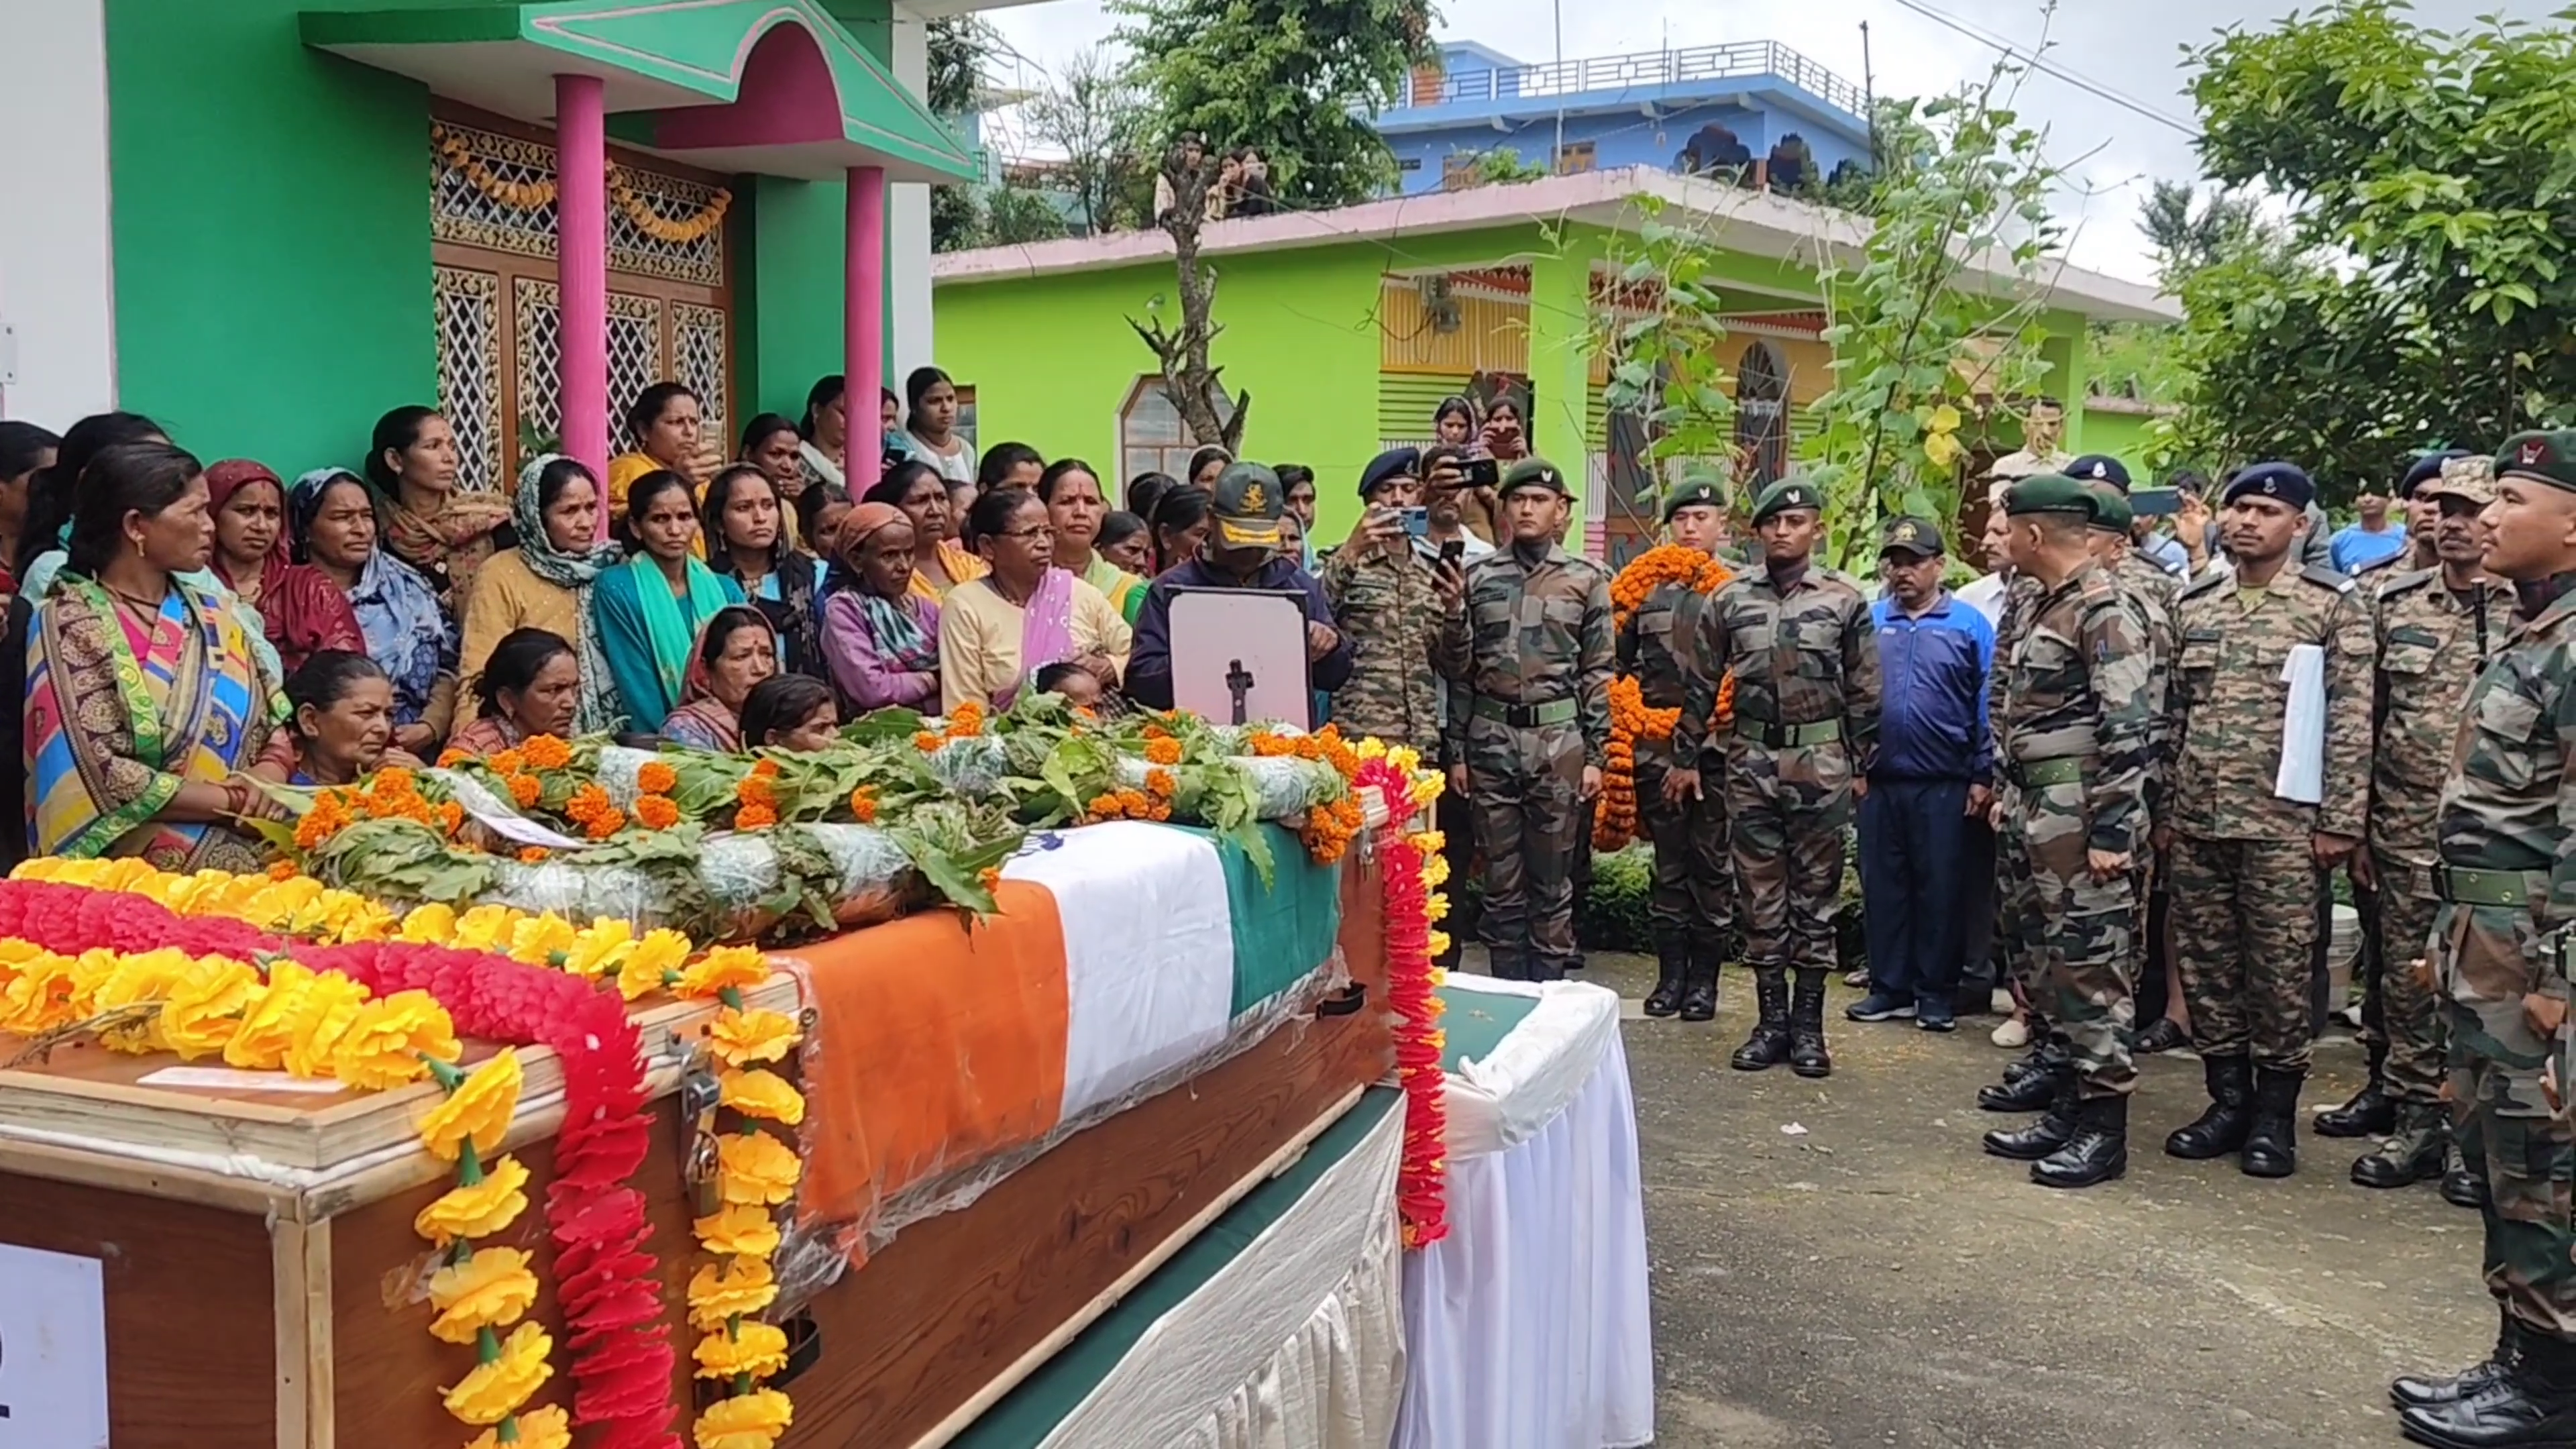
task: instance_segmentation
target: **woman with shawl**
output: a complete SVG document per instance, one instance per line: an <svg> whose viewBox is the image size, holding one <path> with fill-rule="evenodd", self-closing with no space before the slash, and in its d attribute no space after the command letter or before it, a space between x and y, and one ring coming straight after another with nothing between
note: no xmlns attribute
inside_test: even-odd
<svg viewBox="0 0 2576 1449"><path fill-rule="evenodd" d="M773 480L753 465L736 464L723 469L708 485L701 507L701 523L709 568L734 582L748 603L769 620L786 671L820 677L823 671L816 597L819 570L816 559L794 545L785 526L786 506Z"/></svg>
<svg viewBox="0 0 2576 1449"><path fill-rule="evenodd" d="M601 536L598 521L602 492L590 471L578 461L556 453L533 457L522 469L513 500L516 547L494 557L482 569L464 620L461 665L466 678L481 676L500 641L522 629L541 629L573 644L581 680L574 729L586 734L611 729L622 710L593 621L592 590L602 575L621 564L621 546Z"/></svg>
<svg viewBox="0 0 2576 1449"><path fill-rule="evenodd" d="M859 505L842 525L840 555L833 560L823 591L824 653L845 714L854 715L895 705L934 713L940 706L939 651L940 606L910 589L916 554L912 519L891 504L872 502Z"/></svg>
<svg viewBox="0 0 2576 1449"><path fill-rule="evenodd" d="M658 734L667 716L683 702L692 648L702 627L722 608L745 602L737 584L714 572L694 555L701 528L690 483L675 472L655 471L635 479L627 496L627 523L639 551L625 563L602 573L592 590L591 609L597 640L629 731Z"/></svg>
<svg viewBox="0 0 2576 1449"><path fill-rule="evenodd" d="M363 632L364 652L378 662L395 686L393 746L425 759L436 755L454 720L458 687L457 633L427 578L377 544L375 500L363 481L345 469L324 468L301 475L288 493L288 524L297 562L309 563L343 592Z"/></svg>
<svg viewBox="0 0 2576 1449"><path fill-rule="evenodd" d="M747 605L732 605L716 611L690 650L688 671L683 684L684 701L665 718L660 733L673 742L722 753L742 750L741 710L754 687L777 674L777 642L761 612Z"/></svg>
<svg viewBox="0 0 2576 1449"><path fill-rule="evenodd" d="M431 408L407 406L386 413L376 425L366 466L367 479L384 501L383 547L427 582L452 623L461 616L480 566L509 543L510 503L491 494L458 492L459 446L451 424Z"/></svg>
<svg viewBox="0 0 2576 1449"><path fill-rule="evenodd" d="M981 558L957 542L951 490L929 463L911 458L890 468L884 477L867 491L863 501L887 504L903 511L911 522L916 551L915 566L908 587L919 599L936 605L956 585L982 577L990 568Z"/></svg>
<svg viewBox="0 0 2576 1449"><path fill-rule="evenodd" d="M214 464L206 472L215 531L211 568L242 604L245 624L255 615L285 674L291 678L315 651L366 652L359 622L341 590L310 565L292 563L285 521L285 487L265 464L236 458Z"/></svg>
<svg viewBox="0 0 2576 1449"><path fill-rule="evenodd" d="M1054 535L1044 507L1031 490L1005 489L978 498L970 528L993 572L952 592L942 605L939 647L943 714L971 701L989 710L1006 709L1038 669L1057 662L1075 661L1107 687L1116 687L1132 645L1132 630L1097 589L1052 564Z"/></svg>
<svg viewBox="0 0 2576 1449"><path fill-rule="evenodd" d="M247 629L218 593L181 582L208 563L214 532L203 469L194 457L164 442L113 445L96 455L82 475L65 568L52 591L33 605L24 682L25 761L32 793L30 845L37 854L82 858L137 856L165 871L259 870L264 852L243 825L249 818L283 816L243 774L265 747L276 717L278 681L261 668Z"/></svg>
<svg viewBox="0 0 2576 1449"><path fill-rule="evenodd" d="M1099 479L1086 462L1071 458L1060 460L1046 469L1034 490L1047 508L1054 535L1054 564L1097 588L1132 627L1141 609L1147 582L1123 570L1099 553L1097 543L1101 525L1109 510Z"/></svg>

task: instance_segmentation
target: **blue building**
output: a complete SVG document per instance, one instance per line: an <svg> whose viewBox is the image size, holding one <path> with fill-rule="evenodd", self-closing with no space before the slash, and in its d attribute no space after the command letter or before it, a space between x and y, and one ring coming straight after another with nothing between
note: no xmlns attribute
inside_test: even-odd
<svg viewBox="0 0 2576 1449"><path fill-rule="evenodd" d="M1419 71L1405 100L1374 118L1401 168L1400 191L1412 194L1472 183L1486 155L1509 149L1523 163L1564 173L1644 165L1691 173L1733 173L1786 191L1824 180L1845 164L1865 168L1870 155L1866 100L1860 88L1783 45L1758 41L1528 65L1473 41L1444 42L1441 69Z"/></svg>

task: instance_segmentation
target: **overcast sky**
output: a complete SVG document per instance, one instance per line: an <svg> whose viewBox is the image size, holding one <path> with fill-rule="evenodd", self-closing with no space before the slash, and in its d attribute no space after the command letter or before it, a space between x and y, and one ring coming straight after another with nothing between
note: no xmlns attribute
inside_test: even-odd
<svg viewBox="0 0 2576 1449"><path fill-rule="evenodd" d="M1856 82L1863 78L1862 21L1869 24L1872 68L1880 95L1931 94L1986 75L1995 51L1893 0L1838 0L1806 5L1748 4L1740 0L1630 0L1616 5L1565 4L1560 53L1552 0L1448 0L1441 38L1473 38L1527 62L1761 39L1778 40ZM2073 167L2076 184L2058 199L2059 213L2075 226L2072 257L2079 264L2147 282L2153 272L2133 221L2148 178L2198 175L2189 134L2097 97L2064 80L2036 73L2026 80L2021 107L2048 127L2052 159ZM2232 18L2256 25L2294 9L2288 0L2067 0L2054 19L2048 62L2183 122L2192 120L2182 46L2201 42ZM1036 67L1050 69L1113 28L1098 0L1046 0L990 13L1014 48ZM2041 36L2041 8L2034 0L1927 0L1933 9L2028 50ZM2492 12L2542 20L2566 0L2416 0L2415 17L2428 26L2459 27Z"/></svg>

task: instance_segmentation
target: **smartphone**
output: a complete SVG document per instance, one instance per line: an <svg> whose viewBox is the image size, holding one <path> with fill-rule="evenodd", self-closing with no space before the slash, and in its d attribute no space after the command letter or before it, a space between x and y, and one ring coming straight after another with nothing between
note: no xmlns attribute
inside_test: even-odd
<svg viewBox="0 0 2576 1449"><path fill-rule="evenodd" d="M1397 510L1405 532L1411 537L1419 539L1426 536L1428 527L1428 513L1426 507L1410 507Z"/></svg>
<svg viewBox="0 0 2576 1449"><path fill-rule="evenodd" d="M2178 513L2181 499L2180 489L2171 487L2134 489L2129 496L2133 515L2139 517L2163 517Z"/></svg>
<svg viewBox="0 0 2576 1449"><path fill-rule="evenodd" d="M1498 460L1491 457L1482 457L1469 460L1466 465L1466 485L1471 487L1490 488L1499 487L1501 472Z"/></svg>
<svg viewBox="0 0 2576 1449"><path fill-rule="evenodd" d="M1464 538L1454 538L1443 542L1440 546L1439 557L1443 565L1463 568L1464 546Z"/></svg>

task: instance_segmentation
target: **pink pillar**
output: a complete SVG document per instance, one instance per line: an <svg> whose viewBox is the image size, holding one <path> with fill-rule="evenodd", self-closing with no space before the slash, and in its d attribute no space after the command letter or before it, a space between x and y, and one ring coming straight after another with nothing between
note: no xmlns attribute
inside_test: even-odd
<svg viewBox="0 0 2576 1449"><path fill-rule="evenodd" d="M604 478L609 458L607 331L607 207L604 88L601 78L557 74L558 228L560 321L558 378L563 451ZM603 505L600 522L604 533L609 518Z"/></svg>
<svg viewBox="0 0 2576 1449"><path fill-rule="evenodd" d="M883 447L880 394L884 384L884 293L886 246L885 213L886 181L882 167L851 167L847 172L845 287L845 409L847 420L845 471L854 494L876 479Z"/></svg>

